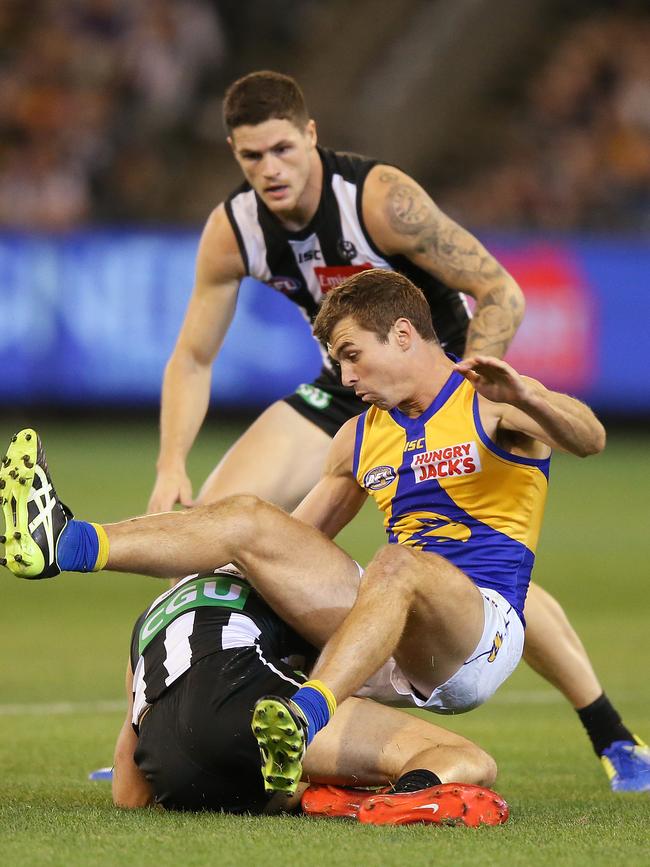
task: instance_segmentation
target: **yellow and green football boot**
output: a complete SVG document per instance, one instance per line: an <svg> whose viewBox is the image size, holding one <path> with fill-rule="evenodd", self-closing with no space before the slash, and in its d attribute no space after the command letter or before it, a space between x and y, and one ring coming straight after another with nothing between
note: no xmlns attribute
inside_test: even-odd
<svg viewBox="0 0 650 867"><path fill-rule="evenodd" d="M5 556L0 559L0 565L6 566L16 576L28 579L39 579L52 577L61 573L56 556L58 539L72 517L71 511L58 498L49 474L44 450L40 439L33 429L24 429L13 437L0 467L0 503L4 516L5 530L0 542L5 545Z"/></svg>
<svg viewBox="0 0 650 867"><path fill-rule="evenodd" d="M261 767L265 788L268 793L282 792L287 795L294 794L302 775L302 761L306 748L307 722L301 709L288 700L275 696L266 696L259 700L255 706L251 727L259 746L261 757Z"/></svg>

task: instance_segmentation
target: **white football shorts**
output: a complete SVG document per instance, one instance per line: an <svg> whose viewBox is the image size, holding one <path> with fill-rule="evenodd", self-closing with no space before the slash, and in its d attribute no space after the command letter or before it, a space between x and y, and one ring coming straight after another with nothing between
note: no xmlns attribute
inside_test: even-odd
<svg viewBox="0 0 650 867"><path fill-rule="evenodd" d="M524 644L524 627L515 610L509 602L495 590L478 587L484 599L484 629L478 645L459 670L444 683L434 689L428 699L415 694L412 686L395 661L391 659L367 682L357 695L395 706L423 708L439 714L456 714L469 711L485 702L513 672L520 660Z"/></svg>

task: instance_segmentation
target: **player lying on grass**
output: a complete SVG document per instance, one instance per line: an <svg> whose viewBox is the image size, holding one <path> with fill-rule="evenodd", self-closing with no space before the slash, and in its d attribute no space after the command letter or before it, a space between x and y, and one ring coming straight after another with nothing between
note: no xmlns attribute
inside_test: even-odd
<svg viewBox="0 0 650 867"><path fill-rule="evenodd" d="M10 536L7 548L10 569L23 577L47 577L63 569L82 571L103 568L169 577L233 561L276 611L314 645L323 646L340 626L316 667L317 683L299 689L290 706L280 700L261 706L255 720L269 785L291 791L299 780L302 748L294 749L295 737L308 742L327 722L339 700L356 691L393 654L381 691L383 699L445 712L462 712L485 702L517 665L523 645L523 607L543 510L551 445L583 456L602 449L605 433L591 411L577 400L550 392L497 359L479 358L454 365L438 345L422 293L401 275L375 271L360 273L330 293L317 322L342 368L344 380L373 408L345 425L335 439L324 478L296 511L304 523L253 497L238 496L182 514L162 514L102 527L68 520L41 473L25 468L21 487L18 469L5 474L9 497L20 506L4 505ZM385 513L389 544L378 552L360 586L357 565L324 536L333 537L355 514L370 493ZM649 751L631 743L615 743L607 753L617 788L650 786ZM292 734L276 723L290 712ZM49 514L49 538L41 525Z"/></svg>
<svg viewBox="0 0 650 867"><path fill-rule="evenodd" d="M324 536L268 504L268 509L282 521L285 543L296 551L284 574L288 582L299 585L302 570L313 572L314 563L329 563L342 584L328 599L313 597L317 612L306 632L312 645L281 620L234 568L209 569L200 547L196 547L196 571L160 597L139 617L133 629L126 679L128 709L114 752L113 799L118 806L134 808L156 803L170 809L257 813L295 806L296 800L269 804L273 775L259 776L260 753L249 723L255 702L269 692L290 697L304 680L286 661L301 656L308 662L336 628L355 597L360 567ZM452 732L362 697L343 703L332 726L312 743L304 758L305 780L360 786L395 784L390 792L370 793L331 786L310 786L303 797L303 809L310 814L356 817L366 823L457 822L468 825L501 823L508 818L508 807L498 795L483 786L491 784L497 774L494 760L478 746ZM35 578L58 575L58 554L67 567L66 545L82 522L73 521L71 511L58 500L37 433L28 429L14 436L2 465L0 479L12 568ZM386 678L380 675L362 691L371 697ZM94 557L89 548L74 545L74 558ZM39 554L41 559L39 575L31 574ZM214 534L212 525L205 544L210 548ZM202 516L200 510L178 517ZM260 563L264 575L275 572Z"/></svg>
<svg viewBox="0 0 650 867"><path fill-rule="evenodd" d="M316 651L275 615L237 571L229 567L185 578L177 587L157 598L137 620L133 630L126 680L128 711L116 745L112 794L116 805L131 808L157 803L168 809L261 813L294 808L298 799L269 799L259 772L259 750L249 724L254 703L269 692L290 697L305 679L292 666L310 664ZM508 818L507 804L484 786L493 783L497 769L491 757L468 740L425 721L364 699L352 698L341 706L333 725L311 745L304 758L304 780L361 786L394 786L390 793L362 792L327 786L310 786L303 800L303 811L313 814L356 817L365 822L459 822L469 825L502 823Z"/></svg>

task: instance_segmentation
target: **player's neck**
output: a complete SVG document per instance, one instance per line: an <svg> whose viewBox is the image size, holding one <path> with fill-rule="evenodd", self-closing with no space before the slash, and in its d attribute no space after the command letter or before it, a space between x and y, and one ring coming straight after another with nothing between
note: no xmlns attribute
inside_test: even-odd
<svg viewBox="0 0 650 867"><path fill-rule="evenodd" d="M302 192L294 207L289 211L282 213L276 213L276 217L287 231L294 232L301 231L311 222L318 209L322 193L323 181L323 165L318 150L314 149L311 156L311 164L308 179Z"/></svg>
<svg viewBox="0 0 650 867"><path fill-rule="evenodd" d="M416 418L428 409L446 384L453 369L453 363L442 352L436 351L432 353L426 352L414 367L411 379L412 386L409 396L398 405L398 409L409 418Z"/></svg>

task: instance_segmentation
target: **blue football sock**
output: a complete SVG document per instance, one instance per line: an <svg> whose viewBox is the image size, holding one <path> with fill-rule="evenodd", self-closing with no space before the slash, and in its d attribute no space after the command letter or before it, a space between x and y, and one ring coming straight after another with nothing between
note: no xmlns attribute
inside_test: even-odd
<svg viewBox="0 0 650 867"><path fill-rule="evenodd" d="M57 544L57 563L62 571L88 572L93 570L98 560L100 543L97 529L90 523L77 520L71 520L62 532Z"/></svg>
<svg viewBox="0 0 650 867"><path fill-rule="evenodd" d="M308 723L307 734L307 745L312 741L314 736L329 722L330 716L330 711L324 695L318 690L309 686L303 686L292 696L291 701L301 709L306 718Z"/></svg>

